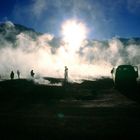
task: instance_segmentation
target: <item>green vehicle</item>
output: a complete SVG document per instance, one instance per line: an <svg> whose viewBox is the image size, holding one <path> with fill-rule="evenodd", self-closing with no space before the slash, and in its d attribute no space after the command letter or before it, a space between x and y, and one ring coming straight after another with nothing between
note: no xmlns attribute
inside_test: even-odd
<svg viewBox="0 0 140 140"><path fill-rule="evenodd" d="M123 88L124 87L126 88L129 87L127 88L131 87L135 87L137 84L138 72L138 68L137 66L127 65L121 65L116 68L113 68L111 71L112 76L115 86L115 87L119 88Z"/></svg>

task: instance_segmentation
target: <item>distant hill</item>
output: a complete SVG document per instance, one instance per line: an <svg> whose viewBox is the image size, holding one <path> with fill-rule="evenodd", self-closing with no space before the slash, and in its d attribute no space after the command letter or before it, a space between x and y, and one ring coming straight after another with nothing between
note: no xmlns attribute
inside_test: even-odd
<svg viewBox="0 0 140 140"><path fill-rule="evenodd" d="M98 44L99 45L100 43L100 46L104 47L108 47L109 46L109 42L113 40L119 40L124 46L125 47L129 45L140 45L140 37L126 38L121 38L117 37L119 38L116 37L114 38L112 38L108 40L103 40L89 39L87 40L88 44L87 42L86 46L96 46Z"/></svg>
<svg viewBox="0 0 140 140"><path fill-rule="evenodd" d="M21 34L22 33L23 33L29 36L34 39L35 39L40 35L42 34L37 32L34 30L34 29L26 27L22 25L18 24L13 24L12 22L8 21L9 22L1 23L0 26L0 44L4 43L4 41L8 41L10 43L15 43L16 39L17 39L17 35Z"/></svg>
<svg viewBox="0 0 140 140"><path fill-rule="evenodd" d="M17 36L21 34L21 33L25 33L24 34L29 36L30 37L35 40L38 36L43 35L43 33L36 32L34 29L30 28L24 26L19 24L15 24L9 21L8 21L4 23L1 23L0 26L0 47L2 47L2 45L6 42L14 44L16 41L17 40ZM126 45L133 44L140 45L140 37L128 38L121 38L117 37L119 38L115 38L119 40L124 44L122 45L128 46ZM97 43L97 42L102 44L102 45L107 47L108 45L108 41L110 40L103 40L105 41L90 39L89 40L88 38L87 43L88 41L87 46L92 46ZM58 47L60 44L62 39L60 38L62 37L54 37L49 43L50 45L54 47Z"/></svg>
<svg viewBox="0 0 140 140"><path fill-rule="evenodd" d="M140 37L135 37L131 38L118 38L124 45L133 44L140 45Z"/></svg>

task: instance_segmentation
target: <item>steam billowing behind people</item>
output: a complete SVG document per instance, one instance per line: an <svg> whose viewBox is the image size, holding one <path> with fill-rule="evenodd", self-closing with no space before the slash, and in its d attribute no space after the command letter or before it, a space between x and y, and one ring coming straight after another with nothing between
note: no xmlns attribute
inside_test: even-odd
<svg viewBox="0 0 140 140"><path fill-rule="evenodd" d="M69 80L84 79L91 79L98 78L104 76L110 76L110 71L112 67L117 66L123 64L130 64L135 65L140 67L140 42L134 39L130 39L124 40L117 38L113 38L107 41L97 41L88 39L84 39L78 47L72 51L68 43L64 42L62 38L57 39L57 38L50 34L38 34L35 32L28 29L20 31L19 27L13 24L15 26L10 26L10 28L6 28L7 34L0 33L0 72L1 76L8 79L10 74L8 74L10 70L17 71L17 67L22 73L22 77L30 78L29 70L32 68L40 75L43 77L53 77L64 78L64 66L66 65L70 68L69 75ZM11 35L15 37L10 40L6 39L11 37Z"/></svg>

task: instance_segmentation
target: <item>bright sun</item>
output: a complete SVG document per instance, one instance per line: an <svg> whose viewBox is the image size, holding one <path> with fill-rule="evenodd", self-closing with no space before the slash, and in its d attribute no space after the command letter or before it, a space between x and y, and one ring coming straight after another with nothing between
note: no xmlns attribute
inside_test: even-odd
<svg viewBox="0 0 140 140"><path fill-rule="evenodd" d="M64 22L62 26L62 29L63 41L69 45L70 49L77 50L79 48L83 41L86 37L87 33L87 29L85 25L83 23L76 20L68 20Z"/></svg>

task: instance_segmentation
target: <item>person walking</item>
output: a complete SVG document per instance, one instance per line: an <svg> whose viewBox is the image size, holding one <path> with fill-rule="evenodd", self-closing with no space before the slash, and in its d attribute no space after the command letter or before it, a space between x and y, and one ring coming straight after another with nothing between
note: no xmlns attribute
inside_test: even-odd
<svg viewBox="0 0 140 140"><path fill-rule="evenodd" d="M30 73L32 78L33 77L34 77L35 74L32 69Z"/></svg>
<svg viewBox="0 0 140 140"><path fill-rule="evenodd" d="M68 70L67 66L65 66L64 77L64 81L67 82L68 82Z"/></svg>
<svg viewBox="0 0 140 140"><path fill-rule="evenodd" d="M11 71L10 76L11 80L15 79L14 78L14 73L15 72Z"/></svg>

